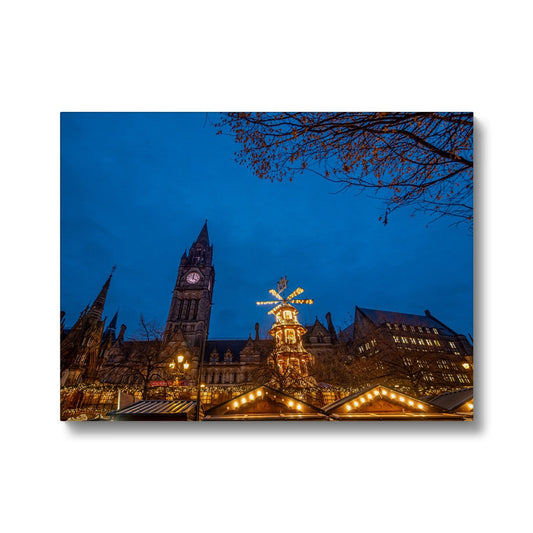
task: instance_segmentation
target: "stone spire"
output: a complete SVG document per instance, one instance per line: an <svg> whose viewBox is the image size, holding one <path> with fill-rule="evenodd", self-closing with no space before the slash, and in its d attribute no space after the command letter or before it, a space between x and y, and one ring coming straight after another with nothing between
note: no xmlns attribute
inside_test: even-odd
<svg viewBox="0 0 533 533"><path fill-rule="evenodd" d="M94 318L98 320L101 320L107 294L112 276L117 266L114 266L109 277L103 286L99 294L88 311L87 316L89 318Z"/></svg>
<svg viewBox="0 0 533 533"><path fill-rule="evenodd" d="M202 229L196 241L198 243L203 244L205 247L209 247L209 239L207 225L207 218Z"/></svg>

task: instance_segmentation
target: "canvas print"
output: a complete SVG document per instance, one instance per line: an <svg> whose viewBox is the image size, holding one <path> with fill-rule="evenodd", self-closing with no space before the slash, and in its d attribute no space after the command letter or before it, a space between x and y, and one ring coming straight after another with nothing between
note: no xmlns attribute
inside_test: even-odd
<svg viewBox="0 0 533 533"><path fill-rule="evenodd" d="M473 114L469 112L212 112L208 113L61 113L61 270L60 419L67 421L292 421L469 421L473 419Z"/></svg>

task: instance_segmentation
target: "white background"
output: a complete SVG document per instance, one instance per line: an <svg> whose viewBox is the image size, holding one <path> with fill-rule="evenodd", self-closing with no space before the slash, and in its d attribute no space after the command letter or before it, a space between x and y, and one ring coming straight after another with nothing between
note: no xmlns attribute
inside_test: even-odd
<svg viewBox="0 0 533 533"><path fill-rule="evenodd" d="M180 530L255 531L394 530L471 531L492 526L496 530L527 530L531 471L528 411L531 374L530 321L531 105L531 21L526 2L404 1L358 2L274 1L265 2L57 1L5 1L0 9L1 78L2 274L2 380L4 531L121 531ZM67 424L59 422L58 335L59 293L59 111L208 111L233 110L470 110L476 113L476 421L471 424L358 424L170 425Z"/></svg>

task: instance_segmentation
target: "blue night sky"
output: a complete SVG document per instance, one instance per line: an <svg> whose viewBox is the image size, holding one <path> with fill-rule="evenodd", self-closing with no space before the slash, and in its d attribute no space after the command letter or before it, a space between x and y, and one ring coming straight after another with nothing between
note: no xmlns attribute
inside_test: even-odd
<svg viewBox="0 0 533 533"><path fill-rule="evenodd" d="M193 244L206 218L214 253L215 279L210 338L246 338L259 321L263 336L273 321L266 308L254 305L257 300L271 299L267 291L285 274L289 281L289 291L302 285L305 297L316 300L313 306L300 306L302 324L313 322L316 314L323 323L329 310L337 329L346 327L353 318L355 306L418 314L427 310L458 333L473 333L473 268L472 237L465 228L448 227L449 221L439 221L426 227L428 220L422 214L411 218L409 210L394 213L387 227L377 220L383 210L380 201L347 191L336 194L336 186L310 173L291 182L273 183L260 180L234 161L235 144L230 136L216 135L216 115L200 113L62 113L61 118L61 309L66 312L66 325L71 327L83 309L95 298L113 266L117 266L108 295L105 312L109 320L119 308L118 324L127 324L127 337L136 334L140 315L163 326L166 321L180 257Z"/></svg>

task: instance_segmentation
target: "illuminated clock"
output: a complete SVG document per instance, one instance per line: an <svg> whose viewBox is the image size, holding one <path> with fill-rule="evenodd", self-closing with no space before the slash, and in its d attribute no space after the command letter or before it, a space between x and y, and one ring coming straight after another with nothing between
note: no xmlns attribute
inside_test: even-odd
<svg viewBox="0 0 533 533"><path fill-rule="evenodd" d="M190 272L186 277L187 282L191 284L196 284L200 279L200 274L196 272Z"/></svg>

